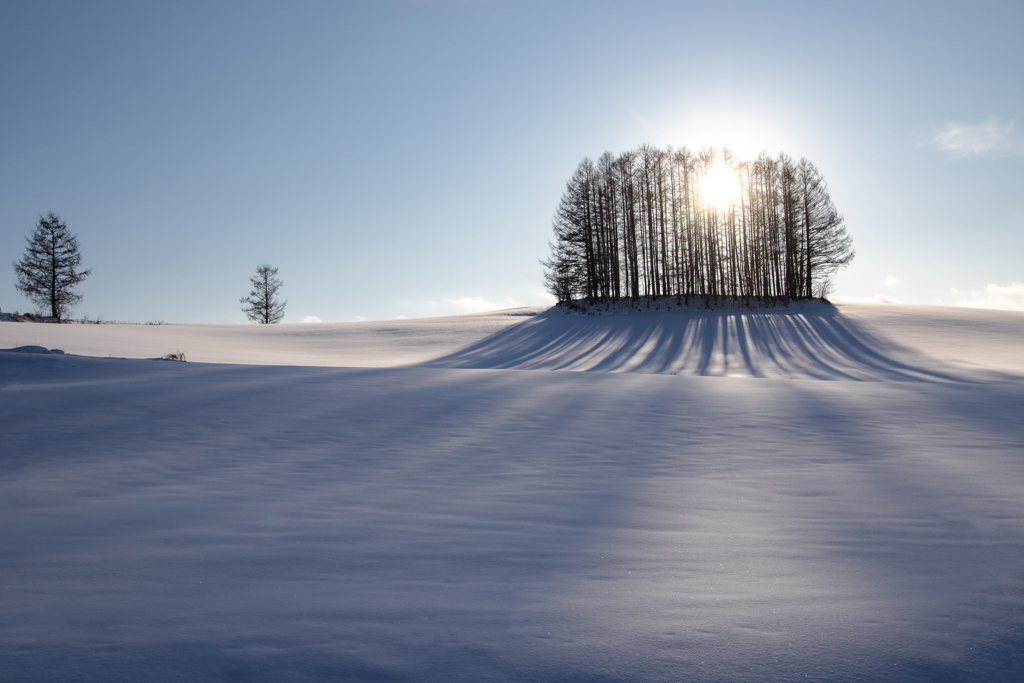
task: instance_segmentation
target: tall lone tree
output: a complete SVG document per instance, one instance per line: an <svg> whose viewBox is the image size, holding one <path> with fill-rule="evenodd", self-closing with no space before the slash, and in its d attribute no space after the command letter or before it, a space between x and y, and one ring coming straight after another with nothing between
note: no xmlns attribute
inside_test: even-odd
<svg viewBox="0 0 1024 683"><path fill-rule="evenodd" d="M81 255L77 238L54 212L49 212L46 217L40 218L31 236L26 238L28 243L25 254L21 260L13 264L17 276L16 289L40 307L49 308L51 317L59 321L77 304L82 300L82 295L73 289L91 273L91 269L78 270L81 263Z"/></svg>
<svg viewBox="0 0 1024 683"><path fill-rule="evenodd" d="M287 301L278 303L277 293L284 283L277 277L278 269L267 264L262 264L257 267L256 275L250 278L252 289L247 297L242 297L239 302L243 304L242 310L250 321L261 324L270 324L279 323L284 316L284 312Z"/></svg>

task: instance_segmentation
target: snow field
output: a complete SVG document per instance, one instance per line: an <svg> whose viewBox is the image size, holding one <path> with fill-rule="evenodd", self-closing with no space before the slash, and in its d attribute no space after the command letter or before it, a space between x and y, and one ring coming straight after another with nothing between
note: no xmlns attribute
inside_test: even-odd
<svg viewBox="0 0 1024 683"><path fill-rule="evenodd" d="M348 368L229 365L0 353L0 655L6 680L132 681L504 680L649 681L1020 681L1024 670L1024 425L1024 390L1008 340L1021 328L1012 315L990 313L961 331L945 311L911 311L904 318L844 305L841 320L801 317L748 336L748 355L727 350L739 343L739 326L717 319L718 337L693 335L695 322L632 315L630 325L592 328L534 314L508 323L465 320L462 333L418 332L422 321L402 322L375 337L280 330L314 336L238 344L233 330L190 332L213 352L283 359L291 344L299 358L419 359L421 366ZM617 372L537 372L522 367L610 369ZM41 344L76 353L73 335ZM788 369L803 379L770 379L769 369ZM129 348L140 325L111 339ZM64 332L107 327L35 325Z"/></svg>
<svg viewBox="0 0 1024 683"><path fill-rule="evenodd" d="M443 367L581 370L758 377L873 380L944 379L1009 379L1024 375L1024 357L1019 348L1024 335L1024 316L1015 312L938 307L842 303L833 307L814 303L772 310L673 311L594 316L562 314L553 309L525 308L462 316L369 322L271 325L59 325L0 322L0 349L34 344L81 355L129 358L155 358L181 350L191 362L358 367L387 367L421 364Z"/></svg>
<svg viewBox="0 0 1024 683"><path fill-rule="evenodd" d="M29 345L41 345L79 355L126 358L158 358L170 352L183 351L190 362L365 367L383 367L418 363L453 352L540 312L544 308L527 308L472 315L403 320L332 323L263 325L235 324L212 325L208 324L159 325L103 324L65 325L0 322L0 349Z"/></svg>

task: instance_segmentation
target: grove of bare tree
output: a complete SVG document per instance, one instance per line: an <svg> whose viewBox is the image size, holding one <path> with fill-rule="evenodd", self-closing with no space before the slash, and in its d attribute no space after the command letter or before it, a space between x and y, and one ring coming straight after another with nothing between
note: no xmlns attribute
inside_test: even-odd
<svg viewBox="0 0 1024 683"><path fill-rule="evenodd" d="M826 295L833 273L853 260L852 242L820 172L806 158L797 162L783 154L776 158L763 154L752 161L742 161L726 150L664 150L645 145L616 157L607 151L595 162L585 158L568 182L553 222L555 237L550 258L544 261L546 286L561 304L667 297L770 301L804 299Z"/></svg>

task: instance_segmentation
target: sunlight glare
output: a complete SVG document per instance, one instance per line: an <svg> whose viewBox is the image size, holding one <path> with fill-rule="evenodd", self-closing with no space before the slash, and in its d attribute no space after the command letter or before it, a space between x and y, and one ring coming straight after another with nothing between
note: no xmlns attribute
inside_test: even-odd
<svg viewBox="0 0 1024 683"><path fill-rule="evenodd" d="M720 162L716 162L714 166L707 172L701 182L704 199L718 208L724 208L731 202L737 199L740 191L738 176Z"/></svg>

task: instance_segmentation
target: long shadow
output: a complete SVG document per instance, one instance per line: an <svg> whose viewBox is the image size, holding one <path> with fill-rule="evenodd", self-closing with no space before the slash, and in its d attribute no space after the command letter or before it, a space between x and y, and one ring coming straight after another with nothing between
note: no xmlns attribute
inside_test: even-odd
<svg viewBox="0 0 1024 683"><path fill-rule="evenodd" d="M641 314L593 316L564 314L553 309L496 333L457 352L426 362L427 367L570 370L766 377L796 377L845 380L964 381L968 378L938 361L881 336L845 317L832 306L823 305L801 309L654 312Z"/></svg>
<svg viewBox="0 0 1024 683"><path fill-rule="evenodd" d="M62 368L63 385L34 385L0 411L5 457L47 468L2 491L5 585L5 680L116 680L145 669L152 680L280 680L427 680L556 680L571 683L632 680L1020 681L1022 574L994 585L984 567L1011 563L1021 542L1019 500L996 473L1018 473L1011 444L1020 443L1020 388L905 385L889 392L815 383L751 383L753 390L573 373L482 373L199 365L41 356L6 360ZM594 350L584 369L684 367L709 374L725 371L719 353L747 368L763 368L767 352L818 367L840 352L882 366L901 349L835 321L730 312L614 318L555 317L479 347L479 362L517 353L576 367L558 352L613 344L607 356ZM1008 521L1006 530L990 537L947 517L949 500L974 492L972 505ZM704 580L720 567L716 558L736 560L713 576L744 614L718 607ZM1003 443L959 436L987 431L1001 423ZM61 472L73 465L81 486L61 484ZM874 649L857 649L866 628L872 629ZM598 649L587 642L596 631L612 634ZM695 663L712 655L717 665L702 670ZM696 638L676 624L701 627Z"/></svg>

